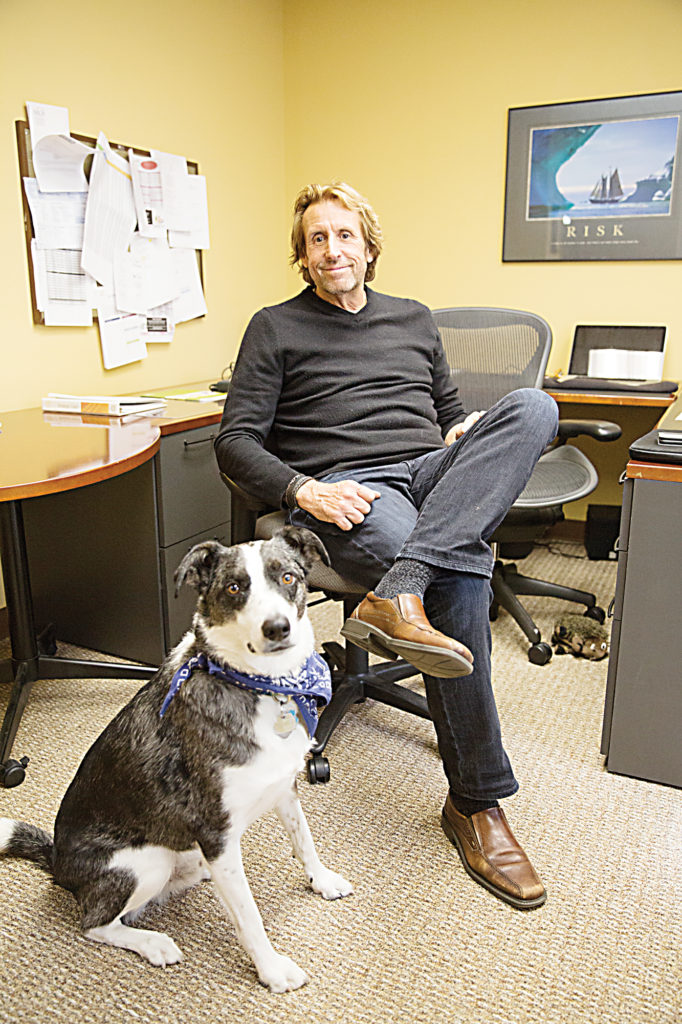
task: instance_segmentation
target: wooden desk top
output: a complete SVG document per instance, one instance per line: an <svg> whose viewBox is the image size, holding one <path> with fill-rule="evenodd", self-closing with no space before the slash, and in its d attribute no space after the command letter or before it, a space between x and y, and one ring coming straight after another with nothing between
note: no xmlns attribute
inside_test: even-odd
<svg viewBox="0 0 682 1024"><path fill-rule="evenodd" d="M682 465L674 464L651 463L634 460L630 460L626 467L626 477L633 479L638 479L653 480L682 483Z"/></svg>
<svg viewBox="0 0 682 1024"><path fill-rule="evenodd" d="M160 416L142 416L124 422L112 417L83 416L72 414L43 413L40 408L3 412L0 418L0 501L9 501L69 490L120 475L151 459L159 449L160 437L184 430L221 423L223 398L216 395L217 401L206 403L170 399Z"/></svg>
<svg viewBox="0 0 682 1024"><path fill-rule="evenodd" d="M677 394L664 394L621 392L572 392L561 390L544 389L559 403L573 403L589 405L593 404L626 407L652 407L664 410L675 402Z"/></svg>
<svg viewBox="0 0 682 1024"><path fill-rule="evenodd" d="M38 408L3 413L0 418L0 501L8 501L68 490L116 476L128 471L152 458L160 444L160 429L154 422L147 419L121 423L114 419L95 417L83 418L77 415L44 413Z"/></svg>

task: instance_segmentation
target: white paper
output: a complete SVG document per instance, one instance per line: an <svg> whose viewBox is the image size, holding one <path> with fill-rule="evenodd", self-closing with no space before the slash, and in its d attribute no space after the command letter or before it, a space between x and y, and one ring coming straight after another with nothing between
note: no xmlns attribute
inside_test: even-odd
<svg viewBox="0 0 682 1024"><path fill-rule="evenodd" d="M186 231L192 230L193 226L191 218L189 187L187 183L189 176L185 157L151 149L151 157L156 161L160 168L166 226L170 229Z"/></svg>
<svg viewBox="0 0 682 1024"><path fill-rule="evenodd" d="M207 310L200 278L196 254L192 249L173 249L172 254L176 275L176 280L180 290L178 297L173 302L173 307L175 322L180 323L206 314Z"/></svg>
<svg viewBox="0 0 682 1024"><path fill-rule="evenodd" d="M40 139L46 136L63 134L68 136L70 132L68 108L28 101L26 106L31 138L31 144L33 151Z"/></svg>
<svg viewBox="0 0 682 1024"><path fill-rule="evenodd" d="M190 230L184 231L170 229L169 234L169 241L172 247L208 250L210 246L206 182L205 175L188 175L186 183L187 193L187 210L188 218L192 226Z"/></svg>
<svg viewBox="0 0 682 1024"><path fill-rule="evenodd" d="M144 314L151 309L170 301L180 294L180 286L177 282L170 249L165 238L144 238L136 232L131 239L130 250L116 254L114 261L114 276L116 304L119 310Z"/></svg>
<svg viewBox="0 0 682 1024"><path fill-rule="evenodd" d="M82 249L87 195L79 192L44 193L39 191L36 178L23 178L25 192L29 205L36 243L39 248L47 248Z"/></svg>
<svg viewBox="0 0 682 1024"><path fill-rule="evenodd" d="M660 380L662 376L664 358L664 354L659 352L610 348L590 350L588 358L588 377L596 377L629 380Z"/></svg>
<svg viewBox="0 0 682 1024"><path fill-rule="evenodd" d="M143 339L147 344L154 343L168 343L172 341L175 333L175 324L173 310L173 303L170 302L148 310L143 331Z"/></svg>
<svg viewBox="0 0 682 1024"><path fill-rule="evenodd" d="M33 164L39 187L42 192L88 192L88 183L84 171L84 160L94 151L89 147L67 135L49 135L41 138L33 147Z"/></svg>
<svg viewBox="0 0 682 1024"><path fill-rule="evenodd" d="M80 267L80 250L38 249L34 238L31 245L37 308L43 313L46 326L90 326L92 322L92 282Z"/></svg>
<svg viewBox="0 0 682 1024"><path fill-rule="evenodd" d="M143 359L147 354L146 346L142 337L145 319L137 314L123 313L115 308L113 297L107 300L100 294L97 309L103 364L107 370Z"/></svg>
<svg viewBox="0 0 682 1024"><path fill-rule="evenodd" d="M155 158L138 155L129 149L129 157L139 234L146 237L164 237L166 233L166 221L163 200L161 169Z"/></svg>
<svg viewBox="0 0 682 1024"><path fill-rule="evenodd" d="M111 290L113 286L113 273L114 255L127 251L136 223L136 219L130 171L128 161L111 150L105 136L100 132L92 168L85 220L82 266L100 283Z"/></svg>

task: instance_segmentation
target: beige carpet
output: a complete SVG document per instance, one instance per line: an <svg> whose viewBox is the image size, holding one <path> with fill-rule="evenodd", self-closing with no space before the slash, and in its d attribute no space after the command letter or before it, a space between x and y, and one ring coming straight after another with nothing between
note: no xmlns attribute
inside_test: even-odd
<svg viewBox="0 0 682 1024"><path fill-rule="evenodd" d="M259 822L245 838L245 866L272 942L309 972L311 982L300 991L277 997L262 989L207 883L148 915L145 922L172 935L185 952L183 963L163 970L151 967L134 954L89 943L79 935L75 901L32 864L0 859L0 1021L28 1024L102 1024L212 1021L296 1024L387 1024L391 1022L484 1022L488 1024L668 1024L682 1020L682 793L678 790L606 773L599 750L606 666L562 657L541 668L528 664L524 640L505 614L493 625L496 690L506 741L522 790L505 805L510 820L545 881L550 895L543 909L525 914L505 906L469 879L438 825L445 786L430 724L369 703L354 709L331 742L332 782L326 787L300 783L302 799L323 860L354 881L355 896L329 904L308 892L274 816ZM13 790L0 790L0 813L50 828L62 794L87 746L137 687L129 682L97 681L36 683L13 753L32 756L26 783ZM523 567L595 592L605 606L613 594L616 566L539 551ZM314 610L318 639L329 637L339 625L338 605ZM527 599L546 635L563 604ZM578 548L562 544L564 554L580 553Z"/></svg>

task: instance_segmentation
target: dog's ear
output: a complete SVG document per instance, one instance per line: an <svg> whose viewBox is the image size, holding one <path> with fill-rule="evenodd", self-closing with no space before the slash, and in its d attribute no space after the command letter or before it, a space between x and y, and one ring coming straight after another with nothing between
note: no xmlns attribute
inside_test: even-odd
<svg viewBox="0 0 682 1024"><path fill-rule="evenodd" d="M322 561L326 566L330 566L330 559L325 547L321 540L310 530L293 526L285 526L279 535L284 542L296 553L306 572L309 572L316 561Z"/></svg>
<svg viewBox="0 0 682 1024"><path fill-rule="evenodd" d="M195 545L185 556L178 567L174 575L175 589L176 598L181 586L186 582L202 594L206 592L210 583L213 568L218 554L225 549L218 541L211 540Z"/></svg>

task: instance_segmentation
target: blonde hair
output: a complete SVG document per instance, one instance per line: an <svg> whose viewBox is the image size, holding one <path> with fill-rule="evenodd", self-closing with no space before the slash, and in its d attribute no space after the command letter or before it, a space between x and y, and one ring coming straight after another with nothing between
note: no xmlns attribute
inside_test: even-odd
<svg viewBox="0 0 682 1024"><path fill-rule="evenodd" d="M306 255L306 245L302 222L305 211L314 204L326 201L334 201L359 214L365 240L371 259L367 266L365 281L372 281L375 275L377 261L383 247L383 234L376 214L367 200L351 186L343 182L335 182L328 184L310 184L301 190L294 204L294 217L291 238L292 251L290 261L292 266L298 265L298 269L307 284L315 284L307 269L301 261Z"/></svg>

